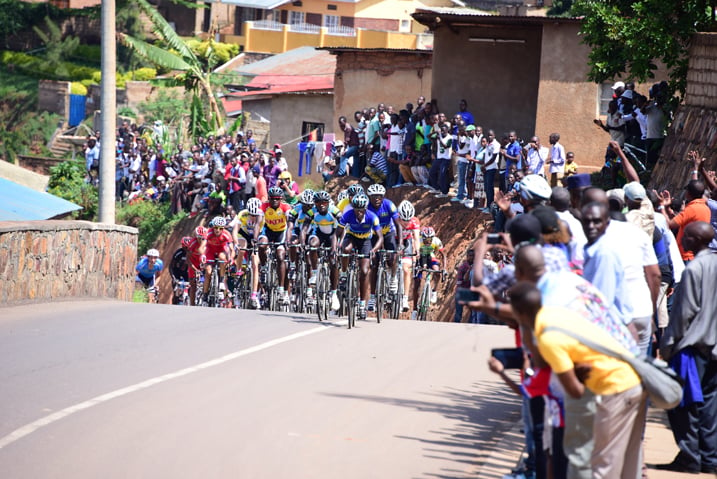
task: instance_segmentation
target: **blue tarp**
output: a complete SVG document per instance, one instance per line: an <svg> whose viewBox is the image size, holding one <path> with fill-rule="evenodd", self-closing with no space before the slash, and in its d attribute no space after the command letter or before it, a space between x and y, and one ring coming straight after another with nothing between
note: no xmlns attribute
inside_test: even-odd
<svg viewBox="0 0 717 479"><path fill-rule="evenodd" d="M69 126L72 127L79 125L85 118L86 95L81 95L71 94L70 97Z"/></svg>
<svg viewBox="0 0 717 479"><path fill-rule="evenodd" d="M48 219L83 208L80 206L53 195L31 189L8 180L0 178L0 221L23 221Z"/></svg>

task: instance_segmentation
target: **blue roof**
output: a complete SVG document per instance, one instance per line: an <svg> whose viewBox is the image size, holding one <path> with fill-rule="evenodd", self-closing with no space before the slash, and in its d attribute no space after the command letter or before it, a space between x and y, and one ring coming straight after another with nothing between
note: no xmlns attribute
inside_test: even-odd
<svg viewBox="0 0 717 479"><path fill-rule="evenodd" d="M0 178L0 221L19 221L42 220L48 219L83 208L79 206L49 193L39 192L5 179Z"/></svg>

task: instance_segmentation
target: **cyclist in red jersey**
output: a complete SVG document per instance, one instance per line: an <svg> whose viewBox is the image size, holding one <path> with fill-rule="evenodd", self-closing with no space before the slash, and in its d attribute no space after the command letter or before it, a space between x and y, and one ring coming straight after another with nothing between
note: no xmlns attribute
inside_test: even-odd
<svg viewBox="0 0 717 479"><path fill-rule="evenodd" d="M206 227L200 226L195 229L195 235L185 247L187 254L187 276L190 284L189 293L190 305L195 305L197 282L203 264L206 263L206 240L208 232Z"/></svg>
<svg viewBox="0 0 717 479"><path fill-rule="evenodd" d="M399 217L398 221L402 227L402 236L401 241L403 248L402 266L404 282L404 291L402 297L402 310L406 313L409 309L408 296L407 292L411 290L412 275L413 263L418 247L421 243L420 236L420 231L421 225L419 220L415 215L415 209L409 200L404 200L399 204L398 209Z"/></svg>
<svg viewBox="0 0 717 479"><path fill-rule="evenodd" d="M226 290L226 266L228 262L232 262L234 258L233 238L230 232L225 229L226 225L226 219L222 216L217 216L210 223L212 227L207 236L206 245L206 254L207 260L219 260L223 262L220 265L220 290ZM205 280L203 288L203 293L206 299L210 282L208 279L212 274L213 264L208 262L205 268Z"/></svg>

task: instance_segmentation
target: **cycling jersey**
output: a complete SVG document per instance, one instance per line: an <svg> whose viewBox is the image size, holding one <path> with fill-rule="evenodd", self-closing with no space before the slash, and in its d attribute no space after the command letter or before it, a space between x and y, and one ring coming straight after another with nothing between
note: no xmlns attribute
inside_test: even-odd
<svg viewBox="0 0 717 479"><path fill-rule="evenodd" d="M196 269L199 269L202 263L206 262L206 256L199 253L199 249L201 245L201 241L194 237L187 249L188 277L190 279L194 279L197 275Z"/></svg>
<svg viewBox="0 0 717 479"><path fill-rule="evenodd" d="M397 221L399 217L397 209L394 203L390 200L384 198L379 208L375 208L371 202L368 206L367 210L375 213L378 217L384 235L396 231L394 221Z"/></svg>
<svg viewBox="0 0 717 479"><path fill-rule="evenodd" d="M289 214L291 206L285 203L281 203L277 209L272 208L269 202L265 202L262 206L262 210L264 213L264 218L265 228L275 232L282 232L286 230L288 226Z"/></svg>
<svg viewBox="0 0 717 479"><path fill-rule="evenodd" d="M419 249L419 256L430 256L431 258L435 258L437 252L443 252L443 245L440 239L434 236L430 244L426 245L422 240Z"/></svg>
<svg viewBox="0 0 717 479"><path fill-rule="evenodd" d="M338 209L342 214L348 212L352 207L350 203L351 199L347 197L347 198L342 199L336 206Z"/></svg>
<svg viewBox="0 0 717 479"><path fill-rule="evenodd" d="M325 214L321 215L315 207L307 212L309 225L317 231L323 233L321 234L329 235L334 233L338 225L338 220L341 216L340 210L335 206L330 206Z"/></svg>
<svg viewBox="0 0 717 479"><path fill-rule="evenodd" d="M339 220L339 225L343 226L346 230L348 235L361 239L367 239L372 237L381 230L381 229L378 217L372 212L367 210L363 219L363 221L359 222L356 217L355 212L353 209L343 214Z"/></svg>
<svg viewBox="0 0 717 479"><path fill-rule="evenodd" d="M299 203L294 205L289 213L289 217L293 223L295 229L300 229L308 218L308 213L305 209L305 204ZM308 208L309 212L312 208Z"/></svg>
<svg viewBox="0 0 717 479"><path fill-rule="evenodd" d="M233 243L232 235L225 229L219 230L221 231L218 235L213 228L211 229L207 237L206 250L206 255L208 259L213 259L220 253L228 251L228 245Z"/></svg>
<svg viewBox="0 0 717 479"><path fill-rule="evenodd" d="M163 270L163 261L158 258L155 261L154 265L150 268L148 256L143 256L137 265L135 269L139 276L146 279L151 278Z"/></svg>
<svg viewBox="0 0 717 479"><path fill-rule="evenodd" d="M402 239L406 244L406 241L410 241L414 238L413 231L416 230L420 230L421 225L420 224L420 220L416 217L412 217L408 224L402 228Z"/></svg>
<svg viewBox="0 0 717 479"><path fill-rule="evenodd" d="M239 230L245 232L249 237L253 237L255 229L260 229L263 227L264 219L262 214L257 217L252 217L246 209L239 212L232 223L232 226L237 223L239 226Z"/></svg>

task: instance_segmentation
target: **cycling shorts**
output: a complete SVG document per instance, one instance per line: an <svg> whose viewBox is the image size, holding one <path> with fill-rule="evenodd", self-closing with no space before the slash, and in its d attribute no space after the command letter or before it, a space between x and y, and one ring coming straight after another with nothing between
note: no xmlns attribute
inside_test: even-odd
<svg viewBox="0 0 717 479"><path fill-rule="evenodd" d="M317 230L313 231L309 239L315 237L319 239L319 246L329 247L331 246L333 234L327 234L323 233L317 229Z"/></svg>
<svg viewBox="0 0 717 479"><path fill-rule="evenodd" d="M282 243L282 244L286 243L286 230L280 231L275 231L265 228L264 228L260 236L267 238L268 242L273 243Z"/></svg>
<svg viewBox="0 0 717 479"><path fill-rule="evenodd" d="M395 232L390 232L383 235L383 249L389 251L397 251L396 242ZM371 241L371 243L374 247L378 240L378 236L374 236Z"/></svg>
<svg viewBox="0 0 717 479"><path fill-rule="evenodd" d="M138 274L135 279L137 282L141 282L143 283L145 287L150 288L148 287L153 287L155 283L155 277L154 275L150 277L145 277Z"/></svg>
<svg viewBox="0 0 717 479"><path fill-rule="evenodd" d="M242 229L239 230L239 235L246 240L247 244L246 248L252 248L254 243L254 238L247 232Z"/></svg>
<svg viewBox="0 0 717 479"><path fill-rule="evenodd" d="M343 249L347 244L351 243L353 245L353 249L356 253L365 255L369 255L372 249L372 243L370 238L357 238L351 235L347 235L344 239L344 242L341 244Z"/></svg>
<svg viewBox="0 0 717 479"><path fill-rule="evenodd" d="M436 258L432 257L425 256L421 256L418 264L427 268L434 269L440 269L440 262ZM422 278L422 272L418 272L415 276L415 278L420 279Z"/></svg>

